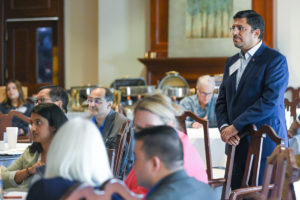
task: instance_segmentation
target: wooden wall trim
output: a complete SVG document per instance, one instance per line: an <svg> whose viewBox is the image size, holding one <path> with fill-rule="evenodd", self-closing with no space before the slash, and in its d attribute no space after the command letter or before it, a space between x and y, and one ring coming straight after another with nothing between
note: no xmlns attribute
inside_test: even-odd
<svg viewBox="0 0 300 200"><path fill-rule="evenodd" d="M268 46L272 48L273 46L273 5L273 0L252 0L252 9L256 11L258 13L264 18L265 22L265 28L263 40L267 45Z"/></svg>
<svg viewBox="0 0 300 200"><path fill-rule="evenodd" d="M1 1L0 4L0 85L4 85L4 50L3 52L4 46L4 15L4 1Z"/></svg>

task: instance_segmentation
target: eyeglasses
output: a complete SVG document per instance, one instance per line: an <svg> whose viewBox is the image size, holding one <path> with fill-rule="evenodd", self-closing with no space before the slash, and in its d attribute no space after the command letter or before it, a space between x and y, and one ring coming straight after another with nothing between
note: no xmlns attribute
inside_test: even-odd
<svg viewBox="0 0 300 200"><path fill-rule="evenodd" d="M205 96L210 96L214 93L210 92L211 93L202 92L199 91L200 95L204 97Z"/></svg>
<svg viewBox="0 0 300 200"><path fill-rule="evenodd" d="M87 101L89 102L87 103L91 103L94 102L96 104L101 104L105 101L104 100L100 98L96 98L88 97Z"/></svg>
<svg viewBox="0 0 300 200"><path fill-rule="evenodd" d="M234 26L230 27L230 31L232 32L236 29L240 32L246 31L247 29L245 27L241 26L236 26L232 25Z"/></svg>
<svg viewBox="0 0 300 200"><path fill-rule="evenodd" d="M35 104L43 103L48 102L56 102L57 100L56 99L48 98L43 98L39 99L35 99L33 100Z"/></svg>

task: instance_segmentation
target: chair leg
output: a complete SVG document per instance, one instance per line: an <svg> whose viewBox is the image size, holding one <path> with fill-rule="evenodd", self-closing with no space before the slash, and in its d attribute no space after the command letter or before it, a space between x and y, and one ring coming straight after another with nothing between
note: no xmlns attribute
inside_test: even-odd
<svg viewBox="0 0 300 200"><path fill-rule="evenodd" d="M221 200L225 200L229 199L230 191L230 189L232 177L233 166L235 153L236 147L231 145L229 145L227 156L227 161L226 166L225 177L224 177L226 181L223 185Z"/></svg>

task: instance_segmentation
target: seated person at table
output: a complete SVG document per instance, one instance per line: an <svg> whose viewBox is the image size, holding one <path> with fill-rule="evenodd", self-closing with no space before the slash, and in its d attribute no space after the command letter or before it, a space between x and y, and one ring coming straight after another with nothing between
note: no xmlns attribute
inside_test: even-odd
<svg viewBox="0 0 300 200"><path fill-rule="evenodd" d="M38 93L36 99L36 104L43 103L53 103L55 104L62 109L64 113L67 113L67 108L69 100L68 95L64 89L58 86L54 85L48 85L41 87L38 89Z"/></svg>
<svg viewBox="0 0 300 200"><path fill-rule="evenodd" d="M53 139L48 152L46 163L46 169L44 178L36 182L30 189L27 198L28 200L53 199L59 199L74 185L79 182L85 182L92 186L97 187L101 186L104 182L113 177L110 166L106 150L102 139L97 128L93 123L86 119L76 118L71 120L61 127Z"/></svg>
<svg viewBox="0 0 300 200"><path fill-rule="evenodd" d="M115 148L116 137L120 131L123 124L123 123L127 121L127 118L121 114L116 112L112 109L113 99L113 95L111 91L107 88L99 87L101 88L97 88L93 89L89 97L88 98L89 106L89 110L92 116L92 120L96 125L101 133L106 147L109 148Z"/></svg>
<svg viewBox="0 0 300 200"><path fill-rule="evenodd" d="M208 75L206 75L198 78L196 89L196 94L191 96L185 97L185 98L181 100L180 105L185 109L183 110L188 110L194 112L198 117L206 119L209 123L209 127L217 127L217 124L215 112L216 97L214 97L214 93L215 83L213 78ZM187 123L187 127L192 128L199 128L202 126L200 123L192 121L189 117Z"/></svg>
<svg viewBox="0 0 300 200"><path fill-rule="evenodd" d="M122 127L123 123L129 120L125 116L117 112L112 109L113 99L113 94L108 88L100 87L92 90L91 94L88 98L89 106L89 110L92 116L92 122L95 123L102 135L106 148L112 149L115 148L116 139ZM124 169L127 164L127 169L131 169L133 161L133 151L130 151L127 142L125 145L125 150L123 160L121 166L120 175L123 174Z"/></svg>
<svg viewBox="0 0 300 200"><path fill-rule="evenodd" d="M216 199L214 192L210 186L193 178L188 176L183 167L183 147L176 130L169 126L164 125L162 126L156 126L145 128L135 134L135 150L134 148L135 157L134 170L135 168L138 184L150 190L146 196L146 200L185 199L209 199L211 200Z"/></svg>
<svg viewBox="0 0 300 200"><path fill-rule="evenodd" d="M176 117L177 111L173 106L170 98L161 94L156 94L144 98L137 103L134 110L134 121L135 131L137 132L144 128L153 126L164 125L169 125L176 128L177 122ZM183 145L183 149L184 157L183 156L184 164L184 168L189 176L193 177L202 182L207 183L208 181L206 170L202 161L197 151L190 141L187 135L179 131L177 131ZM137 182L135 171L133 168L128 175L125 181L130 190L136 193L141 194L146 194L148 190L138 185Z"/></svg>
<svg viewBox="0 0 300 200"><path fill-rule="evenodd" d="M43 103L38 105L34 107L30 115L31 119L31 133L33 137L33 142L17 160L11 165L7 168L2 167L2 177L4 185L4 189L15 187L22 188L26 188L28 187L32 177L32 175L36 173L36 167L44 165L49 146L51 141L57 130L61 127L63 123L67 121L65 115L59 107L54 104L47 103Z"/></svg>
<svg viewBox="0 0 300 200"><path fill-rule="evenodd" d="M0 105L0 112L6 115L9 111L14 110L18 111L25 115L25 116L29 116L30 113L34 105L30 102L26 102L22 88L22 86L20 82L16 80L10 80L6 85L6 95L5 99ZM14 117L12 121L12 126L20 128L19 129L19 134L27 134L29 130L28 123L27 123L20 119L16 117Z"/></svg>

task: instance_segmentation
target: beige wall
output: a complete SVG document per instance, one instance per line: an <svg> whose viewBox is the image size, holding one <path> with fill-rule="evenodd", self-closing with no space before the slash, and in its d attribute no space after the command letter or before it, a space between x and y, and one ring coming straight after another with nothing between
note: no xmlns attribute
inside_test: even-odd
<svg viewBox="0 0 300 200"><path fill-rule="evenodd" d="M288 64L289 68L289 86L300 87L300 49L299 51L300 43L300 28L299 24L300 14L299 10L300 6L300 0L284 0L286 1L279 0L275 0L275 22L277 26L275 29L276 36L275 39L276 48L287 57Z"/></svg>
<svg viewBox="0 0 300 200"><path fill-rule="evenodd" d="M66 88L70 88L72 86L76 86L88 84L97 84L98 82L98 12L98 0L65 0L65 84Z"/></svg>
<svg viewBox="0 0 300 200"><path fill-rule="evenodd" d="M99 0L99 58L99 70L98 75L100 84L103 86L108 86L116 79L124 77L128 77L130 78L143 76L144 66L136 58L142 57L147 48L147 41L149 41L147 34L149 31L149 26L146 24L149 23L148 14L150 9L149 4L149 0Z"/></svg>

